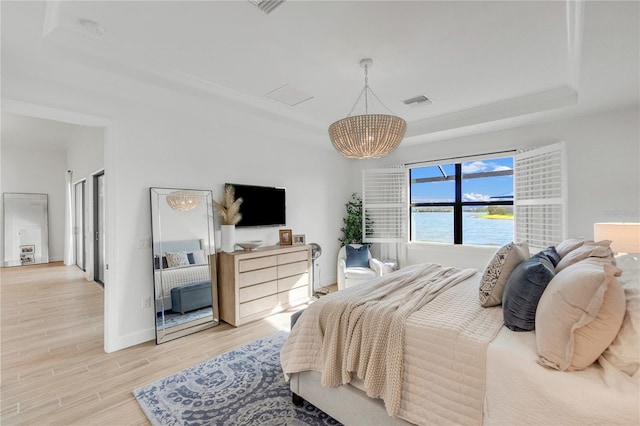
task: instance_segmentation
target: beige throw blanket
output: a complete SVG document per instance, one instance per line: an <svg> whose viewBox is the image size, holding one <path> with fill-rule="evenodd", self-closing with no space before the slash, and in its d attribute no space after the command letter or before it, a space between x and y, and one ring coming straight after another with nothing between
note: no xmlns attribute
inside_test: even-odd
<svg viewBox="0 0 640 426"><path fill-rule="evenodd" d="M363 380L368 396L384 399L386 408L389 415L395 416L400 406L403 371L404 326L406 318L449 288L473 275L476 271L472 269L460 269L431 264L414 266L382 279L376 284L359 292L348 294L330 304L325 304L320 314L320 324L324 334L322 353L323 364L322 375L322 384L326 386L336 386L350 382L354 373Z"/></svg>

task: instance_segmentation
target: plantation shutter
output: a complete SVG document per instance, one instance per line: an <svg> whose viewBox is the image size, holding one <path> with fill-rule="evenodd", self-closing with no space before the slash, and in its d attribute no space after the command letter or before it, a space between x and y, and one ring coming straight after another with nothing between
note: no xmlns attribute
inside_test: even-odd
<svg viewBox="0 0 640 426"><path fill-rule="evenodd" d="M408 237L408 200L407 195L408 169L401 167L395 168L363 170L363 242L370 243L399 243L406 242Z"/></svg>
<svg viewBox="0 0 640 426"><path fill-rule="evenodd" d="M514 156L514 238L516 242L527 242L532 251L537 251L552 245L556 245L567 238L567 183L566 152L564 142L520 152Z"/></svg>

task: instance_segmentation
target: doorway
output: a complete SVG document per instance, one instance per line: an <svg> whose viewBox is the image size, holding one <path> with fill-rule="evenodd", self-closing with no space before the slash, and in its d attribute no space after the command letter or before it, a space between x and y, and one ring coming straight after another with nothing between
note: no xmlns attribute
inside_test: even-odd
<svg viewBox="0 0 640 426"><path fill-rule="evenodd" d="M75 210L74 217L75 221L73 230L74 234L74 253L77 266L84 271L86 271L86 250L84 242L86 237L85 226L85 180L76 183L74 188Z"/></svg>
<svg viewBox="0 0 640 426"><path fill-rule="evenodd" d="M93 202L94 206L94 280L104 287L105 267L105 198L104 171L93 176L94 192L93 190L94 198Z"/></svg>

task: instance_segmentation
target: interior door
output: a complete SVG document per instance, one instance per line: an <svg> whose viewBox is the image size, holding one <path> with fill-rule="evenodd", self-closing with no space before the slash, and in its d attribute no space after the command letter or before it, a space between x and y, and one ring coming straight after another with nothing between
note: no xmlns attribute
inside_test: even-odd
<svg viewBox="0 0 640 426"><path fill-rule="evenodd" d="M80 269L85 270L86 254L86 250L84 242L85 240L85 203L84 199L85 189L85 180L75 183L75 203L74 226L74 247L76 264Z"/></svg>
<svg viewBox="0 0 640 426"><path fill-rule="evenodd" d="M105 197L104 172L94 176L94 280L99 283L104 284L105 270Z"/></svg>

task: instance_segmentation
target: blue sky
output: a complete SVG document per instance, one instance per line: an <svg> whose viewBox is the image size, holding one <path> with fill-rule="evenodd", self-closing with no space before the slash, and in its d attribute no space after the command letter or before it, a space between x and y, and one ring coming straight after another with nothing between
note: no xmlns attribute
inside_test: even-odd
<svg viewBox="0 0 640 426"><path fill-rule="evenodd" d="M486 178L468 179L463 181L462 187L463 201L488 201L491 197L513 195L513 175ZM453 181L419 184L411 184L411 202L425 202L454 201L455 189ZM513 168L513 157L462 163L462 174L466 174L490 171L509 170ZM436 165L422 168L414 168L411 172L411 179L443 176ZM455 168L454 164L441 165L445 173L449 176L455 174Z"/></svg>

